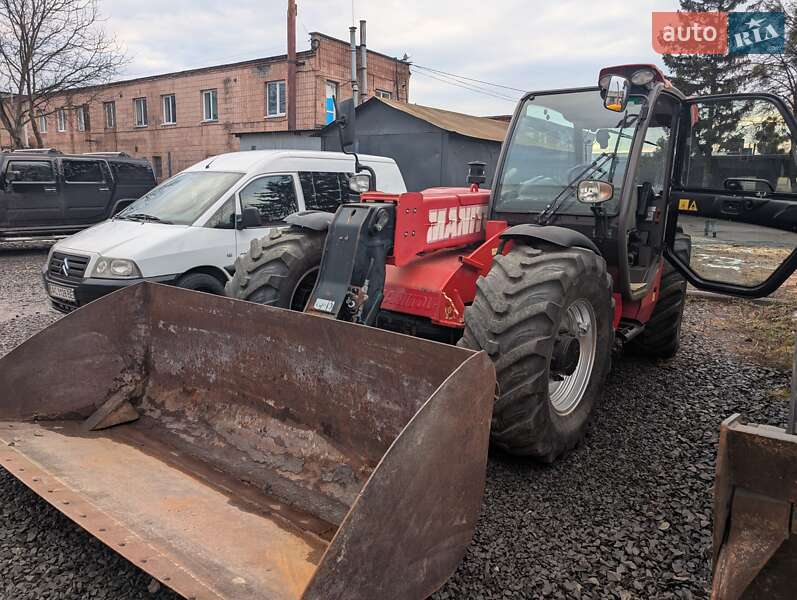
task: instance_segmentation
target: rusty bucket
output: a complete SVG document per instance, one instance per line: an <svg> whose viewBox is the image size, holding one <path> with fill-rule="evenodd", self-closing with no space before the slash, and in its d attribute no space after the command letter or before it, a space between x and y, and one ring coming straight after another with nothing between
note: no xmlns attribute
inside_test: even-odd
<svg viewBox="0 0 797 600"><path fill-rule="evenodd" d="M797 597L797 515L794 510L797 499L797 436L777 427L748 424L738 415L733 415L721 425L714 495L714 567L712 590L712 600L790 600Z"/></svg>
<svg viewBox="0 0 797 600"><path fill-rule="evenodd" d="M495 374L487 355L365 327L154 284L139 284L102 298L60 320L0 359L0 464L53 506L120 554L187 599L423 599L437 589L455 569L471 539L483 493Z"/></svg>

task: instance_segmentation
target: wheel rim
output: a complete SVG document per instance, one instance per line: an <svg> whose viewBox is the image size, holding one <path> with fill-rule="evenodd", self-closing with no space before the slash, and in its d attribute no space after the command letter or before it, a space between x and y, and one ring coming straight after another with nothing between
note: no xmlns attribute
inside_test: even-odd
<svg viewBox="0 0 797 600"><path fill-rule="evenodd" d="M303 311L315 285L319 270L318 266L307 271L299 280L292 293L290 305L290 309L297 311Z"/></svg>
<svg viewBox="0 0 797 600"><path fill-rule="evenodd" d="M597 341L596 320L594 310L590 302L584 299L578 299L569 305L563 320L561 333L567 333L575 336L579 343L579 356L576 368L570 375L563 375L558 379L549 381L549 398L556 413L563 416L570 414L578 407L585 393L590 381L595 359Z"/></svg>

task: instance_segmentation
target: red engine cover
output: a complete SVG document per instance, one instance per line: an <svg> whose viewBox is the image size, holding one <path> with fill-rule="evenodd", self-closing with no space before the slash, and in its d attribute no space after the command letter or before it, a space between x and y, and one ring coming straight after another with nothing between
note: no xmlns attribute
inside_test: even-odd
<svg viewBox="0 0 797 600"><path fill-rule="evenodd" d="M421 254L440 249L462 247L478 243L484 239L484 231L490 194L489 190L471 190L467 188L434 188L419 192L409 192L397 196L378 193L363 194L362 201L392 202L396 203L396 230L392 263L398 266L406 265Z"/></svg>

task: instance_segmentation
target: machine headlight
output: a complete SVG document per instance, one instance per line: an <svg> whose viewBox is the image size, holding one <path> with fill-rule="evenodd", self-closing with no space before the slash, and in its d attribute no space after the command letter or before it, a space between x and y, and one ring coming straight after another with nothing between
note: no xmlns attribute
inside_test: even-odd
<svg viewBox="0 0 797 600"><path fill-rule="evenodd" d="M141 276L140 271L134 261L126 259L119 259L107 257L100 257L94 267L92 274L93 277L109 279L121 278L132 278Z"/></svg>
<svg viewBox="0 0 797 600"><path fill-rule="evenodd" d="M357 173L349 177L349 184L350 190L356 193L364 193L369 191L370 185L370 175L366 173Z"/></svg>
<svg viewBox="0 0 797 600"><path fill-rule="evenodd" d="M631 79L632 84L639 86L645 85L649 83L655 79L655 73L650 69L640 69L633 73L630 79Z"/></svg>

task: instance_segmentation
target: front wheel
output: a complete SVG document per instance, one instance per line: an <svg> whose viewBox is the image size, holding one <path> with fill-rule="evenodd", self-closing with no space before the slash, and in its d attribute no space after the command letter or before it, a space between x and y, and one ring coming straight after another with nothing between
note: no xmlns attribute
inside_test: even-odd
<svg viewBox="0 0 797 600"><path fill-rule="evenodd" d="M292 227L285 229L275 229L265 238L252 240L249 252L238 258L235 264L235 273L226 286L226 296L298 311L303 311L314 288L318 274L323 253L326 232L321 232Z"/></svg>
<svg viewBox="0 0 797 600"><path fill-rule="evenodd" d="M478 280L476 298L465 314L465 329L459 345L488 352L495 364L500 393L493 412L491 437L495 445L513 454L528 456L550 463L575 446L582 438L610 367L613 340L612 319L612 284L604 259L589 250L572 248L518 246L506 255L497 256L488 275Z"/></svg>

